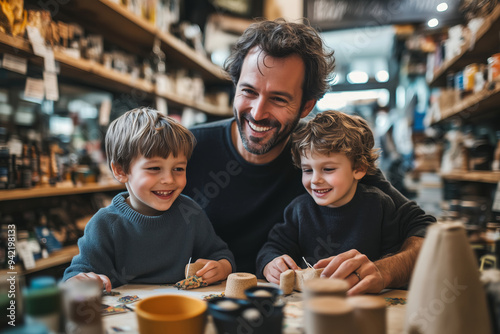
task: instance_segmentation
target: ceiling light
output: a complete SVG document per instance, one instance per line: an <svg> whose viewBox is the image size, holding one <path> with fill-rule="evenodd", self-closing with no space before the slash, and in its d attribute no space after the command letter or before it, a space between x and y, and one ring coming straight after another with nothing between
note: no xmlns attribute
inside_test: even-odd
<svg viewBox="0 0 500 334"><path fill-rule="evenodd" d="M340 81L340 75L341 74L337 73L333 76L332 80L330 80L329 84L331 85L335 85L339 83Z"/></svg>
<svg viewBox="0 0 500 334"><path fill-rule="evenodd" d="M362 71L353 71L349 73L348 72L347 79L351 84L362 84L368 82L368 78L369 78L367 73Z"/></svg>
<svg viewBox="0 0 500 334"><path fill-rule="evenodd" d="M436 8L437 11L439 12L443 12L447 10L448 8L448 4L444 2L443 2L439 4L438 4Z"/></svg>
<svg viewBox="0 0 500 334"><path fill-rule="evenodd" d="M434 18L433 18L429 20L427 24L428 24L428 26L432 28L436 27L439 23L438 19Z"/></svg>
<svg viewBox="0 0 500 334"><path fill-rule="evenodd" d="M376 73L375 77L378 82L387 82L389 79L389 75L388 71L385 70L381 70Z"/></svg>

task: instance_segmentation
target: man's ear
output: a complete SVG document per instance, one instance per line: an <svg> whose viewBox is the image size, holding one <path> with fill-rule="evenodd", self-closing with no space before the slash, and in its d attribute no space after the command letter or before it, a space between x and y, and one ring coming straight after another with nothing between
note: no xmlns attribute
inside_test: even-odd
<svg viewBox="0 0 500 334"><path fill-rule="evenodd" d="M311 112L315 105L317 101L316 99L311 99L313 100L310 100L305 103L300 115L300 118L304 118L305 117Z"/></svg>
<svg viewBox="0 0 500 334"><path fill-rule="evenodd" d="M121 183L126 183L128 179L127 175L126 174L123 170L121 166L117 165L118 164L111 163L111 167L113 174L113 175L117 181L118 181Z"/></svg>

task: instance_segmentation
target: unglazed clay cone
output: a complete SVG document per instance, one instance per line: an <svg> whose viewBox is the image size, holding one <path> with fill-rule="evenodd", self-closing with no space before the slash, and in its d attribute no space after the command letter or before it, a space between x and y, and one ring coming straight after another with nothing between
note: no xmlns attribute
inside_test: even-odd
<svg viewBox="0 0 500 334"><path fill-rule="evenodd" d="M442 333L465 334L475 333L488 334L492 333L490 320L487 307L485 292L480 282L478 266L476 259L468 241L464 227L458 223L451 223L441 224L430 225L417 261L411 281L406 310L405 333L444 334Z"/></svg>
<svg viewBox="0 0 500 334"><path fill-rule="evenodd" d="M379 296L360 295L360 296L347 297L346 302L354 307L354 315L355 323L357 328L356 333L359 334L386 334L386 307L385 300Z"/></svg>
<svg viewBox="0 0 500 334"><path fill-rule="evenodd" d="M228 276L226 284L225 295L226 297L242 299L246 299L246 296L244 292L247 289L254 286L257 286L257 279L254 274L246 273L233 273Z"/></svg>
<svg viewBox="0 0 500 334"><path fill-rule="evenodd" d="M351 305L347 303L345 298L337 297L314 297L304 302L304 327L307 334L329 334L333 333L338 334L351 334L356 333L356 329L354 319L354 309Z"/></svg>
<svg viewBox="0 0 500 334"><path fill-rule="evenodd" d="M288 295L292 293L294 288L296 275L295 276L295 271L291 269L284 271L280 275L280 289L282 290L283 294Z"/></svg>
<svg viewBox="0 0 500 334"><path fill-rule="evenodd" d="M345 280L341 279L329 278L313 278L304 282L303 286L304 298L306 299L319 296L330 296L345 297L347 292L349 288L349 284Z"/></svg>

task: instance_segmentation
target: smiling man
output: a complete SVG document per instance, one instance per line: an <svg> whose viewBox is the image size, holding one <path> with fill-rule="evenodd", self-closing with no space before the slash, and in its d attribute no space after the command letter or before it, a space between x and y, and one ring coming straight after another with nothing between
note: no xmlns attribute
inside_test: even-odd
<svg viewBox="0 0 500 334"><path fill-rule="evenodd" d="M254 272L257 253L265 242L272 227L282 220L285 207L298 195L305 193L301 183L301 171L293 166L290 149L290 137L302 118L309 114L316 102L329 88L329 81L334 68L333 52L326 50L318 33L308 25L275 20L259 22L251 25L240 38L224 66L236 87L233 105L234 118L202 125L191 129L198 141L187 169L188 181L184 193L194 199L207 213L217 233L228 245L236 259L237 272ZM360 292L379 290L381 286L403 285L408 279L422 239L411 237L399 253L377 265L355 250L339 255L337 262L344 265L336 273L338 277L351 275L354 271L366 273L364 279L368 282ZM392 187L379 172L364 182L371 183L389 195L399 207L405 223L424 227L435 219L427 215L414 203L410 202Z"/></svg>
<svg viewBox="0 0 500 334"><path fill-rule="evenodd" d="M314 106L316 100L309 100L301 108L302 90L305 70L303 60L297 55L293 54L285 58L275 58L266 54L259 46L255 46L249 52L243 63L239 80L237 84L233 110L235 115L236 125L232 123L232 140L241 156L247 161L258 164L262 164L272 161L282 152L288 141L290 134L295 128L301 118L307 116Z"/></svg>

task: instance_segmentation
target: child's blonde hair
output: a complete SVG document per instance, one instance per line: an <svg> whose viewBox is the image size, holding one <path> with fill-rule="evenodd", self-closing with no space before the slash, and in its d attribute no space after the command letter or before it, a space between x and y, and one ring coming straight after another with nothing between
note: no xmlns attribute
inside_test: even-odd
<svg viewBox="0 0 500 334"><path fill-rule="evenodd" d="M292 156L294 164L300 168L301 160L301 156L305 156L314 152L324 155L328 155L332 153L344 153L351 161L353 165L353 169L365 169L367 174L374 174L377 168L375 164L378 157L377 150L373 149L374 145L374 137L366 121L362 118L358 116L353 116L337 111L326 111L318 114L305 125L293 134L292 141Z"/></svg>
<svg viewBox="0 0 500 334"><path fill-rule="evenodd" d="M133 159L141 155L147 158L157 157L166 158L171 154L176 157L181 153L189 159L196 144L196 140L193 134L176 120L168 116L163 115L156 110L145 107L140 107L127 112L112 122L109 127L106 134L105 143L108 165L111 169L111 163L120 166L125 173L129 173L130 165Z"/></svg>

